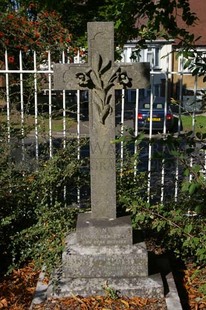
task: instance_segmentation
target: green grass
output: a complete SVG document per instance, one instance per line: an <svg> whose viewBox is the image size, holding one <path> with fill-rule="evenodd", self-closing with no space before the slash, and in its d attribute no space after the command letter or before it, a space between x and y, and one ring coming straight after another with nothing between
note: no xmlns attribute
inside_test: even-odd
<svg viewBox="0 0 206 310"><path fill-rule="evenodd" d="M197 132L206 133L206 116L201 115L197 115L196 117L195 115L195 132ZM184 131L188 132L193 130L192 121L192 116L188 115L186 116L184 115L180 118L182 119L183 131Z"/></svg>
<svg viewBox="0 0 206 310"><path fill-rule="evenodd" d="M49 128L49 119L48 115L43 116L42 114L42 116L38 116L38 131L43 133L44 132L48 132ZM21 127L21 117L20 112L16 111L11 113L10 118L10 124L12 128L16 129L20 129ZM59 116L58 117L54 116L52 116L52 131L56 132L61 131L63 131L63 117ZM35 128L35 119L34 115L24 115L24 128L28 129L32 132ZM66 129L70 128L71 126L75 124L75 121L71 118L67 116L65 119L66 127ZM0 122L6 122L6 114L4 113L0 113Z"/></svg>
<svg viewBox="0 0 206 310"><path fill-rule="evenodd" d="M197 115L195 118L195 131L197 132L206 133L206 116L201 115ZM41 132L48 132L49 128L49 120L48 115L42 115L38 116L38 131ZM52 131L56 132L60 132L63 131L63 120L62 116L58 115L58 116L53 115L52 118ZM10 123L12 128L19 129L21 128L21 117L20 112L16 111L11 113L10 118ZM188 132L193 130L192 123L192 116L188 115L182 115L181 117L182 121L183 131ZM30 114L26 115L25 114L24 123L25 128L29 128L29 131L33 131L35 127L35 119L34 115L28 115ZM67 116L65 119L66 125L66 129L68 129L75 124L75 120ZM4 113L0 113L0 122L6 122L6 114Z"/></svg>

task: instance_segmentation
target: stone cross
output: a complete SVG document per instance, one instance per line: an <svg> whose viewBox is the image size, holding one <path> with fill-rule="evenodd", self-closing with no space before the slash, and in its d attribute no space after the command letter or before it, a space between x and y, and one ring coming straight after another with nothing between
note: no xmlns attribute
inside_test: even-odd
<svg viewBox="0 0 206 310"><path fill-rule="evenodd" d="M149 63L114 63L114 28L112 22L88 22L88 63L78 64L54 64L54 88L59 89L82 90L89 89L89 117L90 139L90 165L91 187L91 216L95 219L116 219L116 154L114 141L115 137L115 101L114 90L124 88L124 89L131 88L135 89L140 88L147 88L149 85Z"/></svg>

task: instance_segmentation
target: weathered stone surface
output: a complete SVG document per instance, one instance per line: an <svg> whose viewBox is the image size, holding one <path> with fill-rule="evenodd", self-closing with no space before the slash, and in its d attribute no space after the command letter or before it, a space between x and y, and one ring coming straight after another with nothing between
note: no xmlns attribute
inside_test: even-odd
<svg viewBox="0 0 206 310"><path fill-rule="evenodd" d="M111 288L120 293L121 295L130 297L134 296L151 297L156 297L160 298L164 296L162 281L161 276L158 274L148 277L128 278L74 278L63 278L62 276L53 288L51 283L48 292L48 296L59 297L70 296L74 295L87 296L93 296L98 295L102 296L106 295L106 291L102 288L106 283L110 289Z"/></svg>
<svg viewBox="0 0 206 310"><path fill-rule="evenodd" d="M77 242L82 245L89 245L100 246L109 245L107 246L116 245L132 245L133 243L132 232L132 228L130 216L119 217L119 218L109 220L107 219L93 219L90 213L85 213L83 214L79 214L78 218L76 231L77 233Z"/></svg>
<svg viewBox="0 0 206 310"><path fill-rule="evenodd" d="M90 138L90 165L91 187L91 202L92 218L101 218L116 219L116 154L114 141L115 135L115 103L114 88L134 88L132 89L149 87L150 79L150 70L149 63L124 64L120 63L114 63L114 28L112 22L93 22L88 24L88 64L54 64L54 89L89 89L89 116Z"/></svg>
<svg viewBox="0 0 206 310"><path fill-rule="evenodd" d="M89 69L89 64L82 64L72 63L70 64L54 64L55 75L54 76L54 85L55 89L63 90L67 89L72 90L84 90L86 87L79 85L78 81L76 78L76 73L80 72L84 72ZM149 71L148 71L150 64L142 62L143 63L129 63L125 64L119 63L114 63L114 68L113 72L120 66L126 71L130 71L130 76L132 83L134 89L139 88L146 88L149 84ZM122 89L123 85L119 83L114 84L115 89Z"/></svg>
<svg viewBox="0 0 206 310"><path fill-rule="evenodd" d="M148 258L145 243L138 243L132 246L130 245L95 246L83 246L76 241L76 232L67 236L67 247L62 259L62 270L65 277L75 278L79 277L84 278L97 277L129 277L148 276Z"/></svg>

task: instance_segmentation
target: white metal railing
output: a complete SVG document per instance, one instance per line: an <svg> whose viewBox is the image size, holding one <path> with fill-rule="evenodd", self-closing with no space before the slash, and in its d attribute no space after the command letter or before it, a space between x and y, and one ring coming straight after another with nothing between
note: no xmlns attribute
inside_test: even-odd
<svg viewBox="0 0 206 310"><path fill-rule="evenodd" d="M88 124L83 127L88 121L81 120L81 95L80 91L76 91L76 111L74 112L76 116L76 128L67 128L66 118L68 109L67 104L67 95L65 90L62 91L61 113L62 121L62 132L53 131L53 104L54 99L52 86L53 68L52 57L49 50L45 67L37 63L37 53L33 51L33 69L25 69L23 65L24 56L20 50L18 68L11 68L8 59L8 55L5 50L4 68L0 70L0 75L5 76L5 87L1 87L4 94L6 109L6 116L8 139L9 144L11 141L11 115L13 102L11 102L11 86L12 76L17 75L20 106L20 112L19 110L21 133L22 137L20 142L22 153L22 162L25 158L26 138L25 133L25 120L26 116L24 95L25 89L25 75L33 75L33 93L34 115L34 131L30 136L34 140L35 148L35 157L38 164L40 153L39 147L41 135L39 128L39 119L40 115L39 106L39 84L38 80L46 76L47 80L48 118L48 130L44 135L49 144L49 157L53 157L53 143L57 136L61 137L63 148L65 148L67 139L70 136L76 137L78 147L77 154L79 160L81 157L80 140L82 135L84 136L89 134L88 129ZM153 176L153 157L154 147L152 143L153 133L153 123L150 121L149 134L147 137L148 141L144 147L144 157L147 157L147 164L144 168L148 174L147 191L148 203L152 197ZM150 114L150 120L152 120L153 112L152 108L155 94L154 90L155 82L155 76L159 75L163 75L165 79L165 93L168 94L168 75L177 75L179 78L179 102L181 103L182 99L183 72L170 72L167 67L165 71L159 71L151 70ZM163 202L165 198L165 184L167 176L165 157L160 162L161 167L157 167L159 174L159 180L154 182L159 185L159 201ZM122 89L120 129L120 134L124 135L124 127L128 122L125 117L127 107L125 90ZM171 190L176 201L178 199L179 181L179 163L176 159L174 171L172 171L173 179L173 189L169 189ZM134 117L138 114L140 95L139 90L136 90L136 97L134 105ZM130 127L134 126L134 134L137 138L139 131L137 117L129 123ZM179 103L178 118L178 125L177 136L181 131L181 105ZM165 118L162 138L166 137L166 113L167 99L165 99ZM120 154L122 163L124 159L124 150L123 143L121 143ZM192 126L194 132L195 130L195 113L192 114ZM78 189L77 194L77 202L80 206L81 194ZM60 57L62 63L66 63L66 58L64 52ZM197 90L197 79L194 86L195 94ZM137 153L137 146L135 143L133 152ZM137 165L135 162L135 174L138 174ZM165 152L165 145L160 152ZM191 158L190 165L194 164Z"/></svg>

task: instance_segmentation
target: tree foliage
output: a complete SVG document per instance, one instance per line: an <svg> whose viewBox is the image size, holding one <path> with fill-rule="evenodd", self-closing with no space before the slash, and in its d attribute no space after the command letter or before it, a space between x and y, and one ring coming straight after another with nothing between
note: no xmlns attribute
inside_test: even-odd
<svg viewBox="0 0 206 310"><path fill-rule="evenodd" d="M46 52L48 49L57 51L66 49L69 45L71 40L71 36L68 30L62 26L60 15L54 11L50 12L46 11L43 11L38 14L38 20L34 21L28 19L28 17L20 12L10 11L4 13L0 13L0 21L1 25L0 36L0 41L1 57L4 58L4 49L8 51L10 57L8 59L10 63L18 63L15 59L18 54L20 50L26 54L29 54L29 51L33 50L42 52Z"/></svg>
<svg viewBox="0 0 206 310"><path fill-rule="evenodd" d="M82 40L84 40L87 27L87 22L96 21L113 21L115 25L116 44L122 45L128 40L136 38L144 40L152 40L160 36L167 39L172 38L176 38L185 39L190 42L194 39L185 29L178 26L178 20L181 19L185 22L185 25L191 25L195 22L197 18L193 12L190 11L189 0L161 0L157 1L151 0L146 1L144 0L83 0L74 1L70 0L54 1L43 1L37 0L33 2L33 13L38 14L42 11L56 11L61 15L63 24L73 35L73 39L82 45ZM21 0L21 10L28 14L28 9L32 2L27 0ZM0 4L5 11L7 1L1 0ZM11 3L7 8L12 7Z"/></svg>
<svg viewBox="0 0 206 310"><path fill-rule="evenodd" d="M178 20L181 16L186 25L190 25L194 23L196 19L195 14L190 11L189 2L188 0L179 0L141 1L132 0L128 1L120 0L122 1L116 0L114 1L106 0L105 5L105 12L101 15L105 15L107 20L113 20L115 23L115 27L117 35L117 42L123 44L128 40L136 38L140 39L143 44L145 40L153 40L158 38L173 39L178 37L187 41L190 42L194 39L185 29L178 27Z"/></svg>

